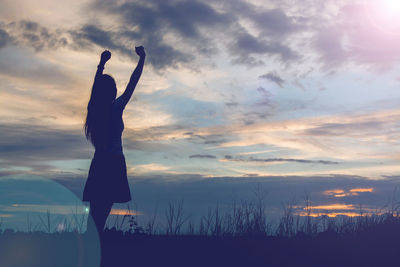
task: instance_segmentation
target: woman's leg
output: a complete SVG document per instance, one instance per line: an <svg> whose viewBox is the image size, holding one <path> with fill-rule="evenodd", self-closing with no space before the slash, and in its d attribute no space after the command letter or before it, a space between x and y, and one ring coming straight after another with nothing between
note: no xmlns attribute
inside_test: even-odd
<svg viewBox="0 0 400 267"><path fill-rule="evenodd" d="M90 201L90 211L88 219L87 227L87 231L90 236L94 237L97 232L100 243L100 267L105 267L105 254L103 233L106 220L111 210L113 203L104 201Z"/></svg>
<svg viewBox="0 0 400 267"><path fill-rule="evenodd" d="M100 237L102 233L103 232L106 220L111 210L113 204L112 202L100 201L91 201L90 204L90 214L89 214L93 222L90 222L90 218L88 221L88 232L93 232L95 226L99 235ZM93 224L94 221L94 226Z"/></svg>

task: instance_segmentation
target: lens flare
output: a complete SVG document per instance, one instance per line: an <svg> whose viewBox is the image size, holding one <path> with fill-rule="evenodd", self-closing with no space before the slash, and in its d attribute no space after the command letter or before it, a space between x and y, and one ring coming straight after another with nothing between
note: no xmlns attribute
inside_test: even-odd
<svg viewBox="0 0 400 267"><path fill-rule="evenodd" d="M375 27L384 32L390 34L396 35L400 35L400 0L365 0L364 2L367 15L370 20Z"/></svg>

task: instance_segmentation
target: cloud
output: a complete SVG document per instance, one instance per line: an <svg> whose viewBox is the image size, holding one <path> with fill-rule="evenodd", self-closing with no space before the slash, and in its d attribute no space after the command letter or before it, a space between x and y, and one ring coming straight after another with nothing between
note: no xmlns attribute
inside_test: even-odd
<svg viewBox="0 0 400 267"><path fill-rule="evenodd" d="M65 71L60 68L60 66L39 56L24 48L13 46L7 46L0 50L0 73L7 76L42 84L50 84L54 85L65 84L71 84L75 81Z"/></svg>
<svg viewBox="0 0 400 267"><path fill-rule="evenodd" d="M295 17L291 17L287 15L283 10L278 8L268 10L264 11L259 11L253 10L253 12L249 13L248 17L254 21L258 28L262 30L264 35L283 36L294 32L304 28L299 19Z"/></svg>
<svg viewBox="0 0 400 267"><path fill-rule="evenodd" d="M286 37L302 28L301 23L294 17L290 17L281 9L260 9L249 3L241 2L242 10L227 2L221 6L218 2L184 1L137 1L133 2L125 1L112 1L96 0L85 10L90 14L101 13L105 20L113 23L90 23L79 26L52 29L45 27L34 21L24 20L8 23L1 23L4 32L0 32L0 45L12 40L17 44L33 48L37 51L48 49L56 49L67 46L76 49L91 49L94 45L111 49L129 58L136 58L133 48L134 44L140 44L144 45L148 54L148 62L157 70L182 66L193 69L199 68L196 59L200 57L209 57L218 53L221 48L229 52L233 63L251 66L264 64L261 55L276 55L282 62L291 61L300 57L285 42ZM260 33L256 35L252 33L237 20L242 17L248 19L259 29Z"/></svg>
<svg viewBox="0 0 400 267"><path fill-rule="evenodd" d="M364 6L359 3L331 3L338 11L333 13L327 6L321 11L323 15L317 13L317 7L322 6L316 1L311 1L306 5L316 7L304 12L303 7L290 4L292 8L286 8L289 3L284 0L282 4L272 3L266 6L245 1L160 1L156 0L144 1L112 1L96 0L85 9L88 14L97 16L101 14L103 21L70 27L52 28L30 20L23 20L0 24L0 48L12 43L33 48L37 51L67 47L78 49L89 49L94 45L115 50L124 57L135 58L133 48L134 44L144 44L148 53L148 62L157 70L162 70L170 67L177 68L181 66L191 69L200 69L198 58L209 58L214 55L221 54L221 50L227 51L233 63L246 65L250 67L264 64L271 57L280 63L302 62L303 55L310 55L310 61L318 54L317 63L321 63L328 69L347 63L354 63L375 68L388 68L400 60L400 35L387 33L384 29L389 25L382 25L376 20L374 11L368 16ZM281 87L282 82L274 81Z"/></svg>
<svg viewBox="0 0 400 267"><path fill-rule="evenodd" d="M67 46L68 42L66 37L62 30L50 30L33 21L24 20L6 23L0 21L0 73L21 79L29 79L36 82L55 84L60 83L71 83L74 81L64 71L60 69L60 66L38 55L37 52L44 50L52 50Z"/></svg>
<svg viewBox="0 0 400 267"><path fill-rule="evenodd" d="M85 48L87 49L93 47L93 45L97 45L106 49L116 50L125 55L132 57L134 53L133 54L133 49L129 49L124 45L119 43L118 41L120 33L107 30L107 31L103 29L96 25L86 24L79 29L74 31L70 31L71 36L75 42L75 45L77 45L81 48Z"/></svg>
<svg viewBox="0 0 400 267"><path fill-rule="evenodd" d="M348 63L354 63L360 66L366 66L376 70L380 70L392 67L395 63L400 61L400 37L399 32L391 34L390 29L394 28L399 26L398 21L390 21L389 15L382 19L378 9L368 9L368 3L346 3L337 6L338 12L324 19L319 17L312 45L321 57L320 59L327 69Z"/></svg>
<svg viewBox="0 0 400 267"><path fill-rule="evenodd" d="M143 43L149 53L149 60L156 69L160 69L170 66L175 67L181 64L188 66L188 62L192 64L199 55L207 57L217 53L222 43L230 53L234 63L252 66L264 63L258 55L277 55L282 61L288 61L298 58L297 54L280 40L276 40L276 36L283 36L293 32L297 29L297 24L292 18L287 16L282 10L278 9L259 11L253 6L242 3L247 9L237 10L228 3L221 6L216 2L184 1L173 1L167 2L154 0L150 1L124 2L99 0L93 3L92 8L115 18L119 26L130 30L135 29L134 39ZM258 36L253 35L236 20L243 16L251 20L260 29L264 29L265 33Z"/></svg>
<svg viewBox="0 0 400 267"><path fill-rule="evenodd" d="M341 64L347 60L350 53L344 49L342 40L343 39L339 37L342 35L341 30L334 28L327 28L317 33L313 40L313 44L312 44L315 49L321 56L320 60L324 63L327 68L333 67Z"/></svg>
<svg viewBox="0 0 400 267"><path fill-rule="evenodd" d="M322 164L324 165L339 164L339 162L326 160L311 160L301 159L281 158L273 158L263 159L251 157L242 157L244 156L234 157L229 155L225 155L224 160L230 161L243 162L257 162L266 163L287 162L303 163L310 164Z"/></svg>
<svg viewBox="0 0 400 267"><path fill-rule="evenodd" d="M207 37L201 32L203 28L217 28L230 21L229 16L219 13L207 4L196 1L188 1L166 2L161 1L131 2L101 1L96 1L92 7L109 15L114 16L118 19L120 25L124 25L127 30L119 31L120 36L125 35L126 38L140 42L144 45L149 56L149 61L156 69L160 69L168 67L175 67L180 64L185 63L192 62L195 58L194 54L199 53L205 55L211 53L214 49L208 41ZM164 39L171 34L176 36L181 42L168 42ZM133 29L137 29L133 35L126 34ZM208 48L203 45L207 42Z"/></svg>
<svg viewBox="0 0 400 267"><path fill-rule="evenodd" d="M234 25L229 33L231 41L228 48L233 58L233 62L237 64L243 64L251 67L257 65L264 65L263 55L277 56L280 61L286 63L300 58L299 54L292 49L288 44L288 37L295 32L305 28L300 21L294 17L289 16L281 9L273 6L263 7L244 1L223 1L227 11L240 22ZM250 31L248 27L243 26L242 20L249 21L256 30ZM256 35L254 32L258 32Z"/></svg>
<svg viewBox="0 0 400 267"><path fill-rule="evenodd" d="M200 30L202 26L207 28L214 27L219 24L224 24L232 22L231 17L227 14L219 13L209 5L199 1L187 1L169 2L161 1L157 9L162 21L167 22L167 25L179 32L182 36L191 38L200 36Z"/></svg>
<svg viewBox="0 0 400 267"><path fill-rule="evenodd" d="M233 108L239 106L239 103L234 101L229 101L231 102L225 102L224 104L228 107Z"/></svg>
<svg viewBox="0 0 400 267"><path fill-rule="evenodd" d="M70 32L78 48L89 49L95 45L99 46L105 49L110 49L130 58L134 59L138 58L134 51L134 45L144 45L148 55L147 59L152 66L156 69L160 69L168 67L174 67L177 63L187 62L192 59L191 55L183 53L164 43L160 37L150 33L145 40L142 33L131 30L122 29L118 31L106 30L97 25L89 25L83 25L80 29Z"/></svg>
<svg viewBox="0 0 400 267"><path fill-rule="evenodd" d="M161 37L154 33L149 32L145 39L142 33L136 31L122 26L118 30L114 30L107 29L100 25L86 24L78 28L60 28L51 30L43 26L36 22L27 20L22 20L13 22L6 24L1 22L2 30L0 27L0 48L8 44L14 44L35 49L36 51L53 50L63 47L67 47L80 50L84 49L89 50L95 46L99 46L105 49L108 48L132 59L136 59L137 57L134 51L134 44L138 45L141 44L145 46L149 55L148 60L150 64L157 69L161 69L165 67L176 67L177 63L191 61L193 56L182 52L169 45L165 44Z"/></svg>
<svg viewBox="0 0 400 267"><path fill-rule="evenodd" d="M185 140L186 140L193 143L206 144L221 144L228 141L226 135L222 134L204 134L200 132L199 133L193 132L185 132L184 135Z"/></svg>
<svg viewBox="0 0 400 267"><path fill-rule="evenodd" d="M233 35L233 40L229 46L229 50L233 58L233 62L239 64L243 64L249 66L263 65L264 61L259 58L260 55L277 55L281 61L285 62L294 60L299 56L287 46L280 42L268 40L260 36L257 37L252 35L245 30L242 30L242 32Z"/></svg>
<svg viewBox="0 0 400 267"><path fill-rule="evenodd" d="M378 120L374 120L370 121L356 121L344 123L334 122L336 123L320 123L322 124L314 127L311 127L304 132L308 135L321 136L348 136L352 134L355 135L359 135L363 136L367 132L372 130L376 131L385 130L385 128L389 123L384 121Z"/></svg>
<svg viewBox="0 0 400 267"><path fill-rule="evenodd" d="M261 7L260 5L251 3L250 1L232 0L227 0L222 3L230 13L236 16L244 18L251 21L256 28L261 31L263 36L269 36L273 35L274 38L279 38L287 36L289 34L304 28L303 21L304 17L300 16L296 16L292 15L288 16L285 11L275 5L271 4L266 8Z"/></svg>
<svg viewBox="0 0 400 267"><path fill-rule="evenodd" d="M204 154L193 154L195 155L190 155L189 158L200 158L205 159L203 158L210 159L216 159L216 156L212 155Z"/></svg>
<svg viewBox="0 0 400 267"><path fill-rule="evenodd" d="M312 159L317 158L363 162L368 161L374 165L380 160L386 161L389 155L394 161L398 155L396 146L399 110L388 110L361 114L357 113L347 113L336 115L290 119L275 121L259 120L250 124L246 124L223 126L202 130L207 134L229 133L228 142L221 143L218 147L231 149L248 148L263 149L277 148L282 151L291 151L296 154L300 152L301 158ZM381 172L375 173L375 175L394 174L393 172L388 173L383 168ZM280 154L278 158L285 158ZM377 164L375 171L379 169Z"/></svg>
<svg viewBox="0 0 400 267"><path fill-rule="evenodd" d="M1 48L11 43L12 43L13 39L6 31L0 28L0 48Z"/></svg>
<svg viewBox="0 0 400 267"><path fill-rule="evenodd" d="M2 137L0 140L0 157L3 161L2 163L3 167L10 168L17 166L22 167L34 168L35 170L44 171L52 168L49 161L60 160L90 159L92 152L90 147L84 137L83 132L71 130L60 129L56 129L45 126L19 123L21 124L2 123L0 126L0 132L2 132Z"/></svg>
<svg viewBox="0 0 400 267"><path fill-rule="evenodd" d="M33 21L27 20L19 20L21 21L11 22L7 24L3 23L0 23L2 27L2 31L7 33L9 40L13 40L14 43L25 46L34 48L37 52L46 49L55 49L67 46L68 40L63 30L51 30L46 27L42 26L38 23Z"/></svg>
<svg viewBox="0 0 400 267"><path fill-rule="evenodd" d="M275 72L270 72L259 76L259 78L260 78L266 79L276 84L280 87L283 88L283 84L286 82Z"/></svg>

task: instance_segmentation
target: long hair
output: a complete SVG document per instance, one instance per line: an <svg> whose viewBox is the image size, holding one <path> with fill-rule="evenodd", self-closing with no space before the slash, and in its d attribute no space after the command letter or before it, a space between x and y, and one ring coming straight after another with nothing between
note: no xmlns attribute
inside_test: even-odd
<svg viewBox="0 0 400 267"><path fill-rule="evenodd" d="M115 99L117 91L115 81L110 75L104 74L95 81L93 85L90 99L87 108L87 114L85 123L84 127L84 131L87 139L91 142L96 149L103 149L107 147L109 138L111 110L112 104Z"/></svg>

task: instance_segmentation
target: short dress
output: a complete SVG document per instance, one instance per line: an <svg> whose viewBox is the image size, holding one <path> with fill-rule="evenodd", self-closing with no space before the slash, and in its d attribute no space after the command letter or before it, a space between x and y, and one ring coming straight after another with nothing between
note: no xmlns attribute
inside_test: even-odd
<svg viewBox="0 0 400 267"><path fill-rule="evenodd" d="M119 203L127 202L131 200L131 196L127 176L126 164L122 149L122 132L124 128L122 117L123 111L125 106L120 96L113 102L111 115L109 147L102 150L96 148L90 167L87 180L83 192L83 201L97 201Z"/></svg>

